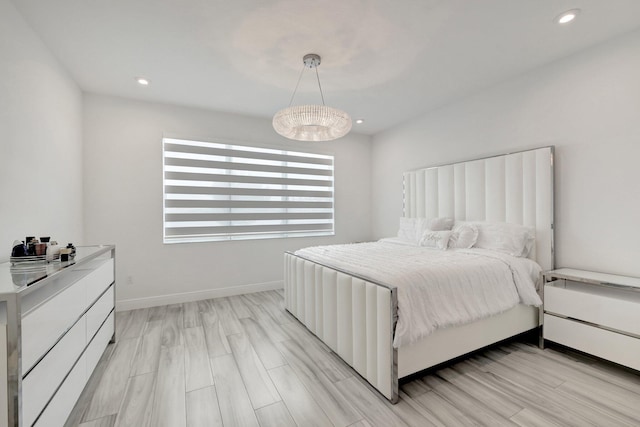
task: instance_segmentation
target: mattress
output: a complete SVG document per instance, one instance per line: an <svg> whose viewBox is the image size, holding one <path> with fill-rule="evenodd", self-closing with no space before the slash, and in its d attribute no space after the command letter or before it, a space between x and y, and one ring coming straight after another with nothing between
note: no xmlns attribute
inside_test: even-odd
<svg viewBox="0 0 640 427"><path fill-rule="evenodd" d="M537 292L540 285L541 267L531 259L515 257L486 249L472 249L440 250L411 245L400 239L390 238L374 242L312 247L299 250L294 253L304 258L374 282L397 288L398 304L398 319L394 336L394 347L412 344L425 337L437 329L464 324L504 312L520 304L538 306L542 304Z"/></svg>

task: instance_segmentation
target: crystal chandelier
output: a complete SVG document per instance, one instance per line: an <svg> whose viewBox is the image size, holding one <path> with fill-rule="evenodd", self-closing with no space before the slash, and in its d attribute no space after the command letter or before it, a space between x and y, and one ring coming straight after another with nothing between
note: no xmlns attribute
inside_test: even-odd
<svg viewBox="0 0 640 427"><path fill-rule="evenodd" d="M344 136L351 130L352 124L350 116L346 112L325 105L317 69L321 61L321 57L316 54L308 54L303 57L304 65L295 88L288 107L277 112L273 118L273 127L277 133L287 138L300 141L330 141ZM323 105L307 105L291 106L305 68L314 68Z"/></svg>

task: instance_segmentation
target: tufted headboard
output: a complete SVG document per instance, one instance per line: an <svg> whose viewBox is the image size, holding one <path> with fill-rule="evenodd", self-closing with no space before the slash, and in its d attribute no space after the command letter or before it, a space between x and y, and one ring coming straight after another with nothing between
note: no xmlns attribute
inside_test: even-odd
<svg viewBox="0 0 640 427"><path fill-rule="evenodd" d="M553 163L554 146L531 150L405 172L404 177L404 216L433 218L442 216L453 217L458 220L504 222L520 224L536 228L536 246L530 257L538 262L544 270L554 269L554 244L553 240L554 214L553 200L554 196Z"/></svg>

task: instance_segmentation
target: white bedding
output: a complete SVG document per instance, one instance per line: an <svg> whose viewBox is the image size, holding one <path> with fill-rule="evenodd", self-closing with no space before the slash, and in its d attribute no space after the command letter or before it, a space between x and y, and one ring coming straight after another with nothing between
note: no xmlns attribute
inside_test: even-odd
<svg viewBox="0 0 640 427"><path fill-rule="evenodd" d="M541 306L541 301L536 291L541 271L540 265L529 259L515 257L483 249L459 249L446 251L403 244L402 239L388 238L377 242L313 247L298 250L295 254L310 260L381 283L397 287L398 303L398 319L394 339L394 347L411 344L428 335L437 329L467 323L506 311L521 303L528 305Z"/></svg>

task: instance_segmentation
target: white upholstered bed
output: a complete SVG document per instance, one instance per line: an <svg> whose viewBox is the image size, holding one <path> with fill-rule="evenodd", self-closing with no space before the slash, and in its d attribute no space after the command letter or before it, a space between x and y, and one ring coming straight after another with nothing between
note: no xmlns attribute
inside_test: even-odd
<svg viewBox="0 0 640 427"><path fill-rule="evenodd" d="M392 403L397 401L399 379L508 338L538 327L541 320L539 309L529 305L520 304L500 314L462 325L439 329L414 343L394 348L393 343L398 314L398 288L392 283L385 283L367 275L355 274L347 268L331 266L291 253L285 253L285 307L292 314ZM502 222L525 225L535 229L535 246L529 255L544 270L553 269L553 146L532 150L406 172L404 176L404 217L452 217L456 220Z"/></svg>

